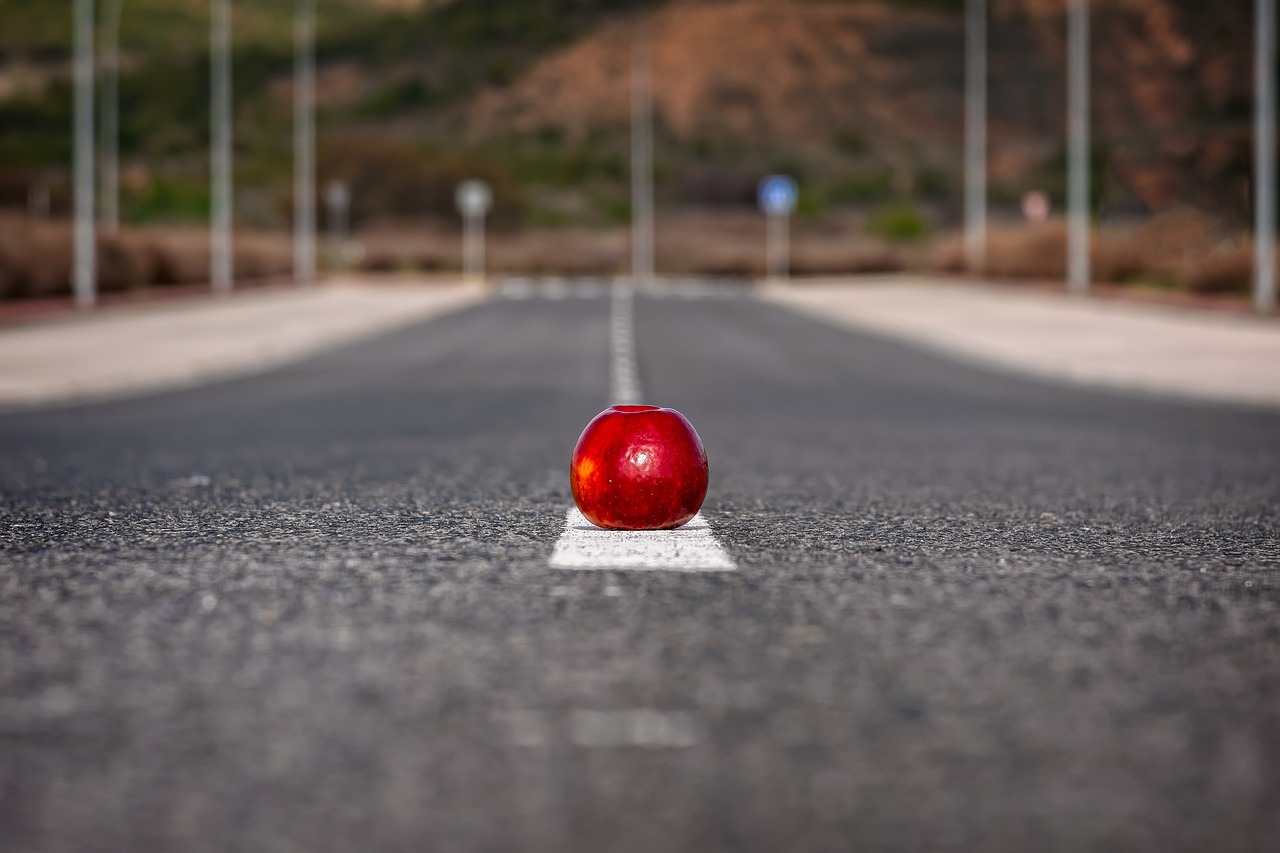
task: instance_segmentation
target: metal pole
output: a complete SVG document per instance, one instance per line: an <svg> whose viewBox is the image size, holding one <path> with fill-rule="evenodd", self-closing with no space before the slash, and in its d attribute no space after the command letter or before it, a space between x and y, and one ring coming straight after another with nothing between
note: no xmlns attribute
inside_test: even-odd
<svg viewBox="0 0 1280 853"><path fill-rule="evenodd" d="M294 207L294 278L301 283L312 283L315 278L315 147L314 102L315 59L314 50L314 0L298 0L295 19L295 40Z"/></svg>
<svg viewBox="0 0 1280 853"><path fill-rule="evenodd" d="M45 220L49 219L50 203L50 193L48 185L43 180L31 186L28 196L29 215L34 219Z"/></svg>
<svg viewBox="0 0 1280 853"><path fill-rule="evenodd" d="M345 249L347 242L350 196L345 184L334 180L329 185L325 194L329 219L329 267L334 270L345 270Z"/></svg>
<svg viewBox="0 0 1280 853"><path fill-rule="evenodd" d="M1089 52L1088 0L1071 0L1068 23L1068 287L1071 293L1083 294L1088 292L1090 282L1089 235Z"/></svg>
<svg viewBox="0 0 1280 853"><path fill-rule="evenodd" d="M96 302L96 254L94 176L94 0L76 0L74 27L75 62L74 67L74 202L75 212L74 235L74 272L73 287L77 308L91 308Z"/></svg>
<svg viewBox="0 0 1280 853"><path fill-rule="evenodd" d="M211 202L212 208L210 246L211 250L210 269L213 290L218 293L230 292L233 282L231 216L232 192L232 133L230 109L231 98L230 35L230 0L213 0L211 36L211 119L212 123L211 168Z"/></svg>
<svg viewBox="0 0 1280 853"><path fill-rule="evenodd" d="M119 105L119 33L124 0L110 0L111 4L105 19L103 70L103 110L101 147L102 151L102 224L111 234L119 230Z"/></svg>
<svg viewBox="0 0 1280 853"><path fill-rule="evenodd" d="M654 273L652 125L651 80L649 33L647 20L641 20L637 25L633 38L632 55L632 136L631 142L632 178L632 279L636 285L650 282Z"/></svg>
<svg viewBox="0 0 1280 853"><path fill-rule="evenodd" d="M463 219L464 227L463 251L464 257L464 276L470 279L478 278L481 274L481 248L480 217L473 215L465 215Z"/></svg>
<svg viewBox="0 0 1280 853"><path fill-rule="evenodd" d="M767 216L767 277L772 280L785 281L789 278L789 216L784 214L773 214Z"/></svg>
<svg viewBox="0 0 1280 853"><path fill-rule="evenodd" d="M1276 298L1275 253L1276 229L1276 127L1275 46L1275 0L1256 0L1255 83L1254 197L1254 303L1259 312L1274 311Z"/></svg>
<svg viewBox="0 0 1280 853"><path fill-rule="evenodd" d="M984 270L986 257L987 177L986 173L987 141L986 0L967 0L966 13L966 65L965 156L965 246L968 269L980 275Z"/></svg>

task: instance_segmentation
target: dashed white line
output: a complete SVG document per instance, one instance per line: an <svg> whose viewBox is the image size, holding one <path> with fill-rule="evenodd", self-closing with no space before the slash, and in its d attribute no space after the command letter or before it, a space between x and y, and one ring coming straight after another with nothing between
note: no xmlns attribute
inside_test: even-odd
<svg viewBox="0 0 1280 853"><path fill-rule="evenodd" d="M588 748L646 747L686 748L697 744L697 731L693 715L686 712L644 709L610 711L590 710L575 710L569 718L569 738L576 745Z"/></svg>
<svg viewBox="0 0 1280 853"><path fill-rule="evenodd" d="M611 303L611 398L614 405L636 405L641 403L643 396L640 386L633 331L634 327L634 295L631 286L619 283L614 292Z"/></svg>

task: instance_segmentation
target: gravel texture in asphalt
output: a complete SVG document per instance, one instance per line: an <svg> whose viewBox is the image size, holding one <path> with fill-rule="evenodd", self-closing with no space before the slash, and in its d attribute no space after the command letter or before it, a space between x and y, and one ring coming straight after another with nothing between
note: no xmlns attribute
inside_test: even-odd
<svg viewBox="0 0 1280 853"><path fill-rule="evenodd" d="M144 399L0 414L0 848L9 851L693 850L1269 850L1280 832L1280 412L1073 389L984 371L710 288L635 298L638 364L649 403L678 407L699 429L711 459L712 485L703 513L739 568L722 574L558 571L547 565L570 503L567 460L580 430L608 401L609 304L600 289L527 291L262 375Z"/></svg>

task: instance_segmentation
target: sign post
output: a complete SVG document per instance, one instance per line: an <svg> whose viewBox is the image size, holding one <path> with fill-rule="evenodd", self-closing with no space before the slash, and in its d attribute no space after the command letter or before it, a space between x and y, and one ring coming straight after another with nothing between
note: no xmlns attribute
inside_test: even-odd
<svg viewBox="0 0 1280 853"><path fill-rule="evenodd" d="M345 253L349 223L350 192L346 184L335 179L326 186L325 197L328 217L330 269L340 270L345 268Z"/></svg>
<svg viewBox="0 0 1280 853"><path fill-rule="evenodd" d="M456 192L456 205L463 219L464 230L463 237L463 269L465 277L473 279L482 279L484 274L484 218L492 204L492 191L488 184L480 180L467 180L459 185Z"/></svg>
<svg viewBox="0 0 1280 853"><path fill-rule="evenodd" d="M789 275L789 217L794 210L798 199L798 186L793 178L782 175L770 175L761 180L758 187L758 201L760 209L767 216L766 257L766 274L769 279L786 280Z"/></svg>

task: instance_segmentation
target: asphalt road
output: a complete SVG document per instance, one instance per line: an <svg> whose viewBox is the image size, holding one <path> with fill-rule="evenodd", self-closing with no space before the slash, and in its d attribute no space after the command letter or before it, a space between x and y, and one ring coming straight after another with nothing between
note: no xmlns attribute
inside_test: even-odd
<svg viewBox="0 0 1280 853"><path fill-rule="evenodd" d="M362 851L1273 850L1280 833L1280 412L1096 393L987 372L876 338L829 328L745 297L636 297L638 365L650 402L679 407L701 432L712 461L712 486L703 513L740 568L725 574L557 571L546 565L570 504L567 459L581 427L608 402L608 300L535 296L489 303L264 375L141 399L0 416L0 850L26 851Z"/></svg>

